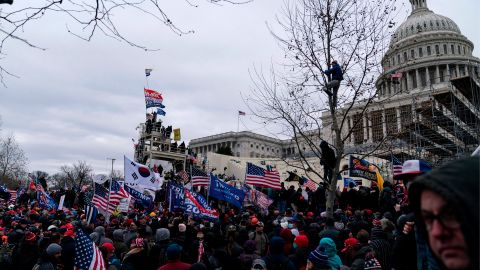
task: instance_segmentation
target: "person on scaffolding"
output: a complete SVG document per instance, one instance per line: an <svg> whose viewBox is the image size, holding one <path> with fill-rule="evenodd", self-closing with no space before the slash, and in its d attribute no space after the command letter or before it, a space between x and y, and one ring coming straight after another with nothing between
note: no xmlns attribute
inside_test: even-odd
<svg viewBox="0 0 480 270"><path fill-rule="evenodd" d="M336 60L331 61L332 67L329 69L322 72L327 76L331 76L331 80L327 83L323 89L330 97L334 96L334 99L336 99L337 93L340 85L340 81L344 80L343 79L343 73L342 69Z"/></svg>

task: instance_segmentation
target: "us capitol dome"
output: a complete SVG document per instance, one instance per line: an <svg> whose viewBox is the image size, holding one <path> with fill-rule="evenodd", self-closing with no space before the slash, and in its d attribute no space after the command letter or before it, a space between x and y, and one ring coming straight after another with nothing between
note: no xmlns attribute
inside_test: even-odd
<svg viewBox="0 0 480 270"><path fill-rule="evenodd" d="M469 75L475 79L479 79L479 66L480 60L472 55L474 44L464 36L455 22L449 18L435 13L427 8L427 0L410 0L412 7L412 12L405 22L401 24L392 36L389 48L381 62L384 72L376 82L380 97L388 97L400 92L407 93L411 91L432 88L432 85L446 82L453 78ZM390 80L392 74L397 74L402 77Z"/></svg>
<svg viewBox="0 0 480 270"><path fill-rule="evenodd" d="M377 98L364 112L362 104L356 105L348 112L347 127L351 130L352 134L345 143L347 153L363 153L374 152L374 156L389 160L394 157L403 162L408 159L424 159L435 165L457 158L471 154L480 143L480 92L479 79L480 59L472 55L474 44L463 35L455 22L447 17L439 15L428 9L427 0L410 0L412 11L408 18L395 31L391 38L389 46L381 62L382 72L376 82ZM333 141L334 137L328 127L323 129L325 139ZM332 123L329 115L325 113L322 117L323 123Z"/></svg>

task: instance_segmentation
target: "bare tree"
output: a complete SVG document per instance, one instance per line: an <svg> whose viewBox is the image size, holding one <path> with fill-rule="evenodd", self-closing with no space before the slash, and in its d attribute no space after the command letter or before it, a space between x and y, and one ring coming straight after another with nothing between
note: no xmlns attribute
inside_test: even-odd
<svg viewBox="0 0 480 270"><path fill-rule="evenodd" d="M60 167L61 179L66 183L67 187L80 187L85 184L87 180L92 178L93 168L84 161L79 161L71 166L69 165L64 165Z"/></svg>
<svg viewBox="0 0 480 270"><path fill-rule="evenodd" d="M122 170L113 170L113 174L112 172L111 177L113 179L122 179L124 178L124 174Z"/></svg>
<svg viewBox="0 0 480 270"><path fill-rule="evenodd" d="M285 61L277 66L272 66L267 73L257 69L252 72L253 89L251 95L246 100L252 111L262 122L274 124L282 129L276 134L293 138L293 143L298 151L297 163L284 159L291 165L323 180L326 187L327 205L327 215L332 216L336 192L337 176L340 171L340 162L347 154L346 143L359 123L349 124L349 117L353 114L364 115L376 96L375 80L381 72L379 63L388 43L386 39L390 36L389 29L393 24L392 20L395 15L395 0L301 0L286 4L282 15L277 20L277 31L271 30L273 35L285 52ZM336 95L328 96L323 87L332 79L322 72L329 67L332 60L337 60L344 72L344 79ZM325 178L319 165L322 155L319 145L322 140L328 141L336 154L336 161L331 179ZM359 153L365 155L369 153Z"/></svg>
<svg viewBox="0 0 480 270"><path fill-rule="evenodd" d="M125 43L131 46L146 50L156 50L134 41L125 34L120 27L119 20L127 14L142 14L156 20L158 23L167 27L177 35L181 35L193 33L193 30L186 30L179 27L168 14L164 7L166 5L156 0L141 0L137 1L133 0L126 0L122 1L112 0L83 1L75 0L39 0L32 3L17 1L11 6L3 6L0 10L0 53L4 53L4 46L7 41L11 40L15 40L27 46L44 50L40 46L29 40L26 36L25 27L31 23L36 21L46 16L56 16L60 18L68 18L65 22L67 31L83 40L88 41L92 40L95 34L99 33ZM246 3L253 0L203 0L207 2L219 5L223 3L238 4ZM185 0L186 5L192 7L198 7L199 0ZM12 75L4 67L0 66L0 79L3 83L3 77L5 74ZM149 27L154 30L157 27Z"/></svg>
<svg viewBox="0 0 480 270"><path fill-rule="evenodd" d="M27 159L24 152L16 141L14 135L10 135L5 138L0 138L0 179L6 179L15 180L19 179L26 174Z"/></svg>

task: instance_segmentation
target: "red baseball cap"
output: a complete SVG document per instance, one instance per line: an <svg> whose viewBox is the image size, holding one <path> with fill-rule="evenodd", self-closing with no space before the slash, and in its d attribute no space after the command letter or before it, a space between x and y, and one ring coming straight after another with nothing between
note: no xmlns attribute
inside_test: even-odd
<svg viewBox="0 0 480 270"><path fill-rule="evenodd" d="M112 243L107 242L102 245L102 246L110 252L113 252L115 249Z"/></svg>
<svg viewBox="0 0 480 270"><path fill-rule="evenodd" d="M340 251L343 253L347 251L350 247L353 247L359 244L359 241L355 238L351 237L347 239L344 241L344 245L345 247Z"/></svg>

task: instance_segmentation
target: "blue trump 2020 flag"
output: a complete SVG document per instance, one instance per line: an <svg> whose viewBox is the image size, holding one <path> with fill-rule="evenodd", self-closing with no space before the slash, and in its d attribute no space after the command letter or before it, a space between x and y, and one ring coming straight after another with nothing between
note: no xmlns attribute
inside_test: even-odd
<svg viewBox="0 0 480 270"><path fill-rule="evenodd" d="M231 186L228 184L220 180L214 175L210 175L210 183L209 196L210 196L229 203L241 209L244 199L245 195L244 191Z"/></svg>

